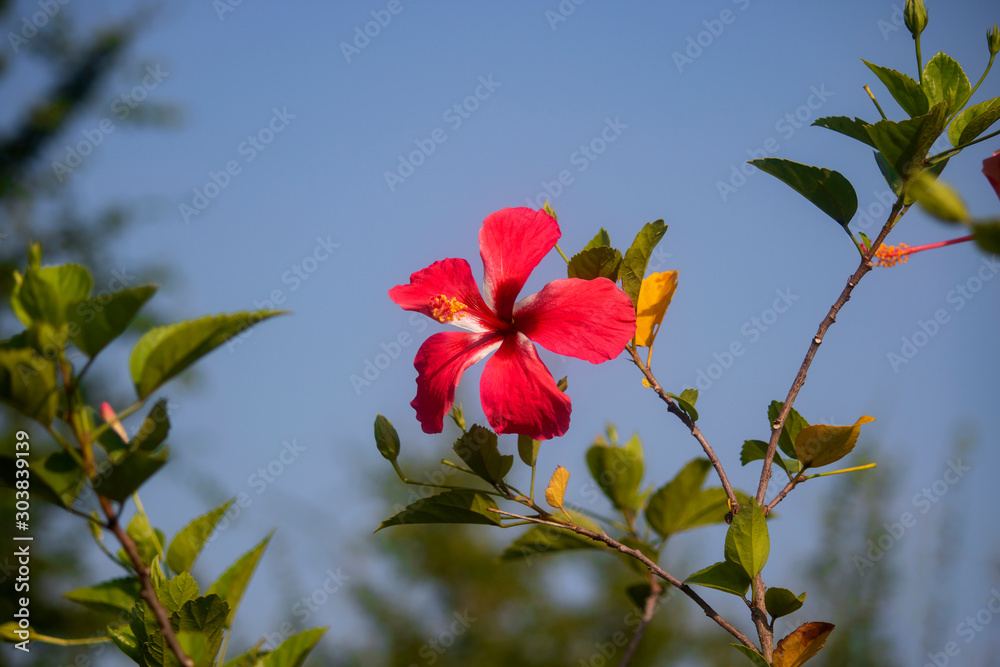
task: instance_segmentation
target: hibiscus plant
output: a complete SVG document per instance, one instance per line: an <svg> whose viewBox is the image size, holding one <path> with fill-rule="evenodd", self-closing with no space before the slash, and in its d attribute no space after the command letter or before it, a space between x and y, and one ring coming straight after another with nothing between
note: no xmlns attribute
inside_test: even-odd
<svg viewBox="0 0 1000 667"><path fill-rule="evenodd" d="M620 662L629 662L662 596L675 591L687 596L736 641L732 645L756 666L793 667L816 656L835 626L826 622L807 622L775 641L775 620L803 607L807 593L766 585L762 574L770 549L767 524L777 506L800 484L823 476L872 469L876 463L816 473L851 453L870 415L845 425L812 424L793 407L816 353L857 285L876 265L891 266L915 252L973 240L987 253L1000 253L1000 220L973 221L956 190L938 179L951 157L999 133L983 134L1000 116L1000 97L966 107L987 74L1000 47L1000 32L995 25L988 33L989 64L974 88L957 62L942 52L923 63L920 36L928 21L923 2L907 0L903 16L916 44L917 77L865 62L909 118L888 120L870 87L865 87L881 119L874 122L841 116L821 118L813 122L868 146L896 199L880 232L873 240L849 227L859 205L853 185L837 171L777 158L755 159L750 163L786 183L842 226L859 252L859 264L815 332L785 399L769 403L767 438L745 440L738 459L742 466L762 460L759 486L752 495L732 488L722 461L700 427L696 388L667 392L652 370L652 347L678 283L676 271L645 274L651 254L668 229L661 219L643 226L623 254L604 229L570 258L556 245L561 235L555 212L548 204L541 210L511 207L486 216L479 233L484 288L480 293L467 260L444 258L388 291L390 299L403 308L464 330L432 334L415 355L417 392L411 404L424 433L441 433L449 416L460 434L452 447L461 461L441 463L468 476L469 485L413 481L399 467L400 437L388 419L378 414L373 429L378 449L404 483L423 487L424 493L383 522L378 529L405 524L462 523L505 527L531 525L501 554L501 560L526 561L559 551L597 549L631 558L645 578L628 591L642 616ZM594 515L565 498L569 471L557 465L540 498L535 489L536 460L541 443L567 434L572 407L565 378L557 382L540 359L535 344L554 353L600 363L624 356L636 367L643 383L690 432L703 453L654 491L644 492L644 460L638 435L621 445L612 426L585 453L588 470L619 516L611 520ZM723 521L728 526L721 560L682 577L670 572L659 556L672 534ZM966 236L916 248L883 245L887 237L914 203L947 224L965 226ZM464 371L485 358L479 392L488 427L467 424L454 393ZM733 595L745 601L757 639L752 639L716 611L698 587ZM554 247L567 262L567 275L518 300L528 276ZM523 492L512 480L514 439L501 446L499 435L516 436L517 457L531 472ZM1000 196L1000 151L984 162L983 171ZM948 149L931 153L936 141L947 131ZM773 467L780 468L783 482L772 488ZM704 486L713 472L721 486Z"/></svg>

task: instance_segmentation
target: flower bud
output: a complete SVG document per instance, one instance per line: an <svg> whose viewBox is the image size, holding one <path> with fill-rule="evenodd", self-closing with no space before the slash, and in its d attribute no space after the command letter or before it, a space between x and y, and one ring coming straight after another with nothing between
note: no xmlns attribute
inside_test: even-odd
<svg viewBox="0 0 1000 667"><path fill-rule="evenodd" d="M396 460L399 454L400 448L400 442L399 437L395 429L389 420L383 416L379 414L376 418L374 425L374 434L378 450L385 459L391 462Z"/></svg>
<svg viewBox="0 0 1000 667"><path fill-rule="evenodd" d="M995 23L987 34L987 39L990 56L993 57L1000 51L1000 30Z"/></svg>
<svg viewBox="0 0 1000 667"><path fill-rule="evenodd" d="M928 19L928 15L923 0L906 0L904 11L904 23L915 39L926 27Z"/></svg>

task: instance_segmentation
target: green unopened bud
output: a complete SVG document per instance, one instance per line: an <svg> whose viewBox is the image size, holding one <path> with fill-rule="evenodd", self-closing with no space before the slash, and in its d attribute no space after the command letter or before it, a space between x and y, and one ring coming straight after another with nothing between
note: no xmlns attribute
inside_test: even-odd
<svg viewBox="0 0 1000 667"><path fill-rule="evenodd" d="M1000 30L995 23L987 34L988 48L991 57L995 56L1000 50Z"/></svg>
<svg viewBox="0 0 1000 667"><path fill-rule="evenodd" d="M906 0L904 11L904 21L906 26L915 39L925 28L928 21L928 14L925 6L923 0Z"/></svg>
<svg viewBox="0 0 1000 667"><path fill-rule="evenodd" d="M389 420L383 416L379 414L376 418L374 425L374 434L378 450L384 458L391 462L396 460L399 454L400 448L400 440L397 432Z"/></svg>

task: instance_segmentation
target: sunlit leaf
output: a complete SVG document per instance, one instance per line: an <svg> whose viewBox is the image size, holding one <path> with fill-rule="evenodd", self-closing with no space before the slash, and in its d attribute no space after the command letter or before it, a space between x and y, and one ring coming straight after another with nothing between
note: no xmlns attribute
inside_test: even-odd
<svg viewBox="0 0 1000 667"><path fill-rule="evenodd" d="M637 235L631 246L626 252L621 266L620 273L623 289L629 296L634 304L638 304L640 290L650 256L667 229L667 225L661 219L653 222L646 223Z"/></svg>
<svg viewBox="0 0 1000 667"><path fill-rule="evenodd" d="M821 622L810 622L804 624L787 636L778 642L773 654L773 667L799 667L817 654L821 649L835 626L829 623Z"/></svg>
<svg viewBox="0 0 1000 667"><path fill-rule="evenodd" d="M553 508L562 510L564 498L570 474L568 470L561 466L557 466L545 491L546 502Z"/></svg>
<svg viewBox="0 0 1000 667"><path fill-rule="evenodd" d="M874 421L873 417L865 415L858 419L854 424L849 426L815 425L802 429L795 440L795 450L801 463L806 467L821 467L836 462L851 452L855 446L860 433L861 425Z"/></svg>

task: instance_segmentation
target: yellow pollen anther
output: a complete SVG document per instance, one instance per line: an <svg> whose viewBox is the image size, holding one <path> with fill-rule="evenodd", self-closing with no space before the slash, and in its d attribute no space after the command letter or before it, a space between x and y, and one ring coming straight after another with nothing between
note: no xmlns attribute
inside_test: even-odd
<svg viewBox="0 0 1000 667"><path fill-rule="evenodd" d="M440 294L430 299L429 305L432 309L432 314L438 321L443 323L461 319L465 315L466 305L453 297L449 299L445 294Z"/></svg>
<svg viewBox="0 0 1000 667"><path fill-rule="evenodd" d="M906 263L908 259L910 245L905 244L901 244L897 246L882 245L876 252L875 259L875 265L886 267L891 267L898 263Z"/></svg>

